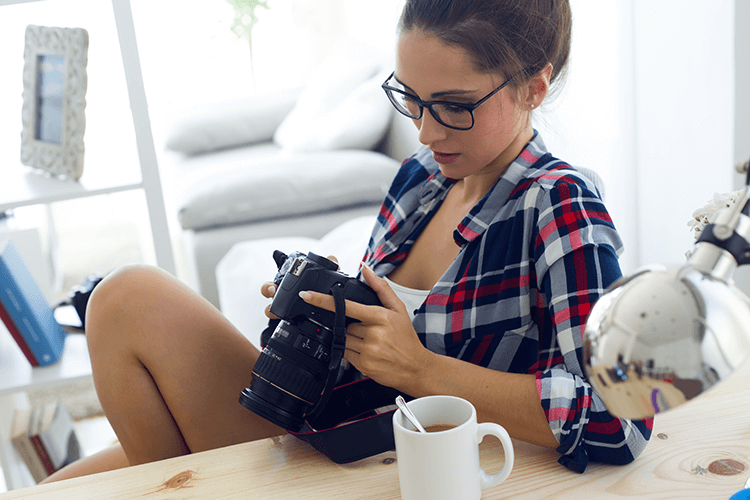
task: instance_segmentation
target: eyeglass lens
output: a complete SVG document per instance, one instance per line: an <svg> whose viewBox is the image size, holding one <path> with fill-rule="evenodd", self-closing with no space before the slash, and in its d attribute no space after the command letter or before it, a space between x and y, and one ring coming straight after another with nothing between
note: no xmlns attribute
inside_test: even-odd
<svg viewBox="0 0 750 500"><path fill-rule="evenodd" d="M443 124L451 127L464 128L469 128L473 125L473 120L471 112L464 108L447 104L433 104L431 107L432 114ZM421 117L421 112L420 105L411 97L407 94L403 94L399 92L388 91L389 96L396 107L398 111L412 118L416 119ZM397 88L398 84L392 79L389 84Z"/></svg>

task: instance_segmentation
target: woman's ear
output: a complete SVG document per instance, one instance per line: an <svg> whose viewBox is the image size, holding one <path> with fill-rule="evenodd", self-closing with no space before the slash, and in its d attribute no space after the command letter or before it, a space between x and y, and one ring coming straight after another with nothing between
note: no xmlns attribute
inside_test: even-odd
<svg viewBox="0 0 750 500"><path fill-rule="evenodd" d="M550 78L553 67L551 63L548 63L544 68L531 78L527 84L527 95L524 103L529 111L538 108L544 100L549 90L550 84Z"/></svg>

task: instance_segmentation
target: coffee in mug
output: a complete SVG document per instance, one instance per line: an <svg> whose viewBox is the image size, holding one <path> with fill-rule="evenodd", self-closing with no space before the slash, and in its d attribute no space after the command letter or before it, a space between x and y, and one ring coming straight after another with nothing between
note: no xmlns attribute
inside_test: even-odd
<svg viewBox="0 0 750 500"><path fill-rule="evenodd" d="M482 489L498 485L508 477L513 467L514 455L511 439L503 427L494 423L477 423L475 409L471 403L461 398L450 396L428 396L410 401L407 405L427 432L418 432L401 411L394 412L393 421L401 494L402 500L480 500ZM494 435L501 441L505 455L505 463L501 471L491 476L485 473L480 467L478 446L485 435Z"/></svg>
<svg viewBox="0 0 750 500"><path fill-rule="evenodd" d="M434 424L436 425L432 425L425 427L425 431L428 432L442 432L456 427L456 425L450 424ZM419 432L419 431L415 429L415 432Z"/></svg>

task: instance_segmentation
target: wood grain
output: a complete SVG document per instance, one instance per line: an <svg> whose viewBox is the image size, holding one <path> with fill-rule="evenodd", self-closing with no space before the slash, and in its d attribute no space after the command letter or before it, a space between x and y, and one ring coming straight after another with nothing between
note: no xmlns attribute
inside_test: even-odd
<svg viewBox="0 0 750 500"><path fill-rule="evenodd" d="M557 463L558 453L514 440L517 462L507 482L483 492L483 500L518 499L619 499L635 497L642 499L726 499L742 488L750 472L750 369L744 367L723 384L683 406L657 416L653 436L644 453L632 464L619 467L592 463L583 475L573 473ZM349 500L400 499L399 482L395 452L388 452L348 465L334 464L306 444L291 436L283 436L60 483L10 492L0 497L4 500L31 498L42 500L66 498L149 499L185 498L290 499L320 499L345 498ZM500 470L504 459L500 442L490 437L480 446L481 464L489 474Z"/></svg>

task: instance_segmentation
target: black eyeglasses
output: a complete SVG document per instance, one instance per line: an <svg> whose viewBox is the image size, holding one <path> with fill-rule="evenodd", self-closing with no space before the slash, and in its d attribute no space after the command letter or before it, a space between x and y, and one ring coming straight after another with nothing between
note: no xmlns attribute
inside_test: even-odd
<svg viewBox="0 0 750 500"><path fill-rule="evenodd" d="M393 72L381 86L391 102L400 113L412 119L421 119L424 107L429 109L431 115L441 124L449 128L457 130L470 130L474 124L474 110L483 103L510 83L514 79L512 77L481 99L475 103L460 103L445 101L423 101L417 97L406 92L404 88L398 88L391 85L390 81L395 76Z"/></svg>

